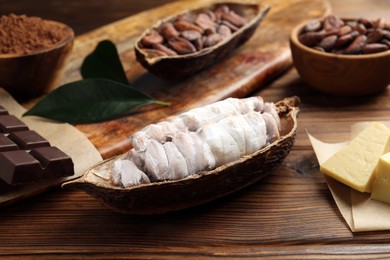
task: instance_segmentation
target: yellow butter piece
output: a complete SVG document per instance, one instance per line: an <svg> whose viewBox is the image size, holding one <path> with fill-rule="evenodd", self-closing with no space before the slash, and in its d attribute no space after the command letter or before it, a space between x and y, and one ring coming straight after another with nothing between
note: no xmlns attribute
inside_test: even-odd
<svg viewBox="0 0 390 260"><path fill-rule="evenodd" d="M386 153L380 158L376 167L375 172L372 188L372 191L371 198L377 200L385 202L390 203L390 153Z"/></svg>
<svg viewBox="0 0 390 260"><path fill-rule="evenodd" d="M384 125L378 122L374 122L366 128L346 146L327 160L320 166L320 170L325 174L361 192L371 192L375 168L381 156L390 151L390 130Z"/></svg>

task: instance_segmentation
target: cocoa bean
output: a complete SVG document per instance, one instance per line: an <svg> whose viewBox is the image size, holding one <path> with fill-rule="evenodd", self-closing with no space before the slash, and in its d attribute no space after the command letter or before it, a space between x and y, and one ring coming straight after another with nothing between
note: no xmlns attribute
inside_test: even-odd
<svg viewBox="0 0 390 260"><path fill-rule="evenodd" d="M380 41L383 37L383 35L382 30L378 29L375 29L375 30L367 35L367 42L368 44L372 43L376 43Z"/></svg>
<svg viewBox="0 0 390 260"><path fill-rule="evenodd" d="M227 21L222 21L221 24L225 25L230 28L232 32L234 32L240 29L236 26Z"/></svg>
<svg viewBox="0 0 390 260"><path fill-rule="evenodd" d="M191 23L186 21L187 20L176 20L174 23L174 27L175 27L177 31L195 30L201 33L203 33L203 29L197 25Z"/></svg>
<svg viewBox="0 0 390 260"><path fill-rule="evenodd" d="M170 47L179 54L189 54L195 52L196 50L195 46L192 43L185 39L181 37L173 37L168 40L168 46Z"/></svg>
<svg viewBox="0 0 390 260"><path fill-rule="evenodd" d="M232 11L230 11L226 13L222 13L222 19L229 22L230 23L234 25L239 28L246 24L246 22L247 22L245 18L239 15Z"/></svg>
<svg viewBox="0 0 390 260"><path fill-rule="evenodd" d="M226 38L224 37L229 37L232 33L230 28L227 26L223 24L221 24L217 29L217 33L219 33L222 37Z"/></svg>
<svg viewBox="0 0 390 260"><path fill-rule="evenodd" d="M356 54L361 53L363 48L366 44L367 40L367 37L364 35L359 35L348 47L345 51L344 53L347 54Z"/></svg>
<svg viewBox="0 0 390 260"><path fill-rule="evenodd" d="M367 31L366 26L365 28L364 24L360 23L359 22L356 26L352 27L352 29L358 32L360 33L358 34L365 34Z"/></svg>
<svg viewBox="0 0 390 260"><path fill-rule="evenodd" d="M387 44L376 43L372 43L364 46L362 50L362 53L367 54L380 52L389 50L389 46L385 45Z"/></svg>
<svg viewBox="0 0 390 260"><path fill-rule="evenodd" d="M350 44L355 38L359 35L357 31L351 31L353 32L344 35L338 38L335 44L335 48L338 48L343 47Z"/></svg>
<svg viewBox="0 0 390 260"><path fill-rule="evenodd" d="M163 39L168 39L172 37L174 37L179 35L179 33L175 28L173 24L169 22L170 23L165 23L160 26L159 29L160 34L165 38Z"/></svg>
<svg viewBox="0 0 390 260"><path fill-rule="evenodd" d="M325 49L319 46L314 46L313 49L323 52L325 52Z"/></svg>
<svg viewBox="0 0 390 260"><path fill-rule="evenodd" d="M344 21L342 20L338 17L334 15L329 15L324 19L323 23L323 27L326 31L327 30L334 28L339 28L344 25Z"/></svg>
<svg viewBox="0 0 390 260"><path fill-rule="evenodd" d="M335 45L338 38L337 35L331 35L322 39L318 46L323 48L324 50L328 52L333 49Z"/></svg>
<svg viewBox="0 0 390 260"><path fill-rule="evenodd" d="M303 34L299 36L299 41L305 45L309 47L310 47L314 46L324 38L325 34L324 30L319 32L310 32Z"/></svg>
<svg viewBox="0 0 390 260"><path fill-rule="evenodd" d="M376 20L373 23L373 27L377 29L384 29L386 25L386 22L384 18L380 18Z"/></svg>
<svg viewBox="0 0 390 260"><path fill-rule="evenodd" d="M216 45L218 43L223 40L222 36L219 34L214 34L207 36L203 44L204 47L208 47Z"/></svg>
<svg viewBox="0 0 390 260"><path fill-rule="evenodd" d="M367 28L373 28L373 24L372 21L369 20L365 18L359 18L357 21L357 22L362 24Z"/></svg>
<svg viewBox="0 0 390 260"><path fill-rule="evenodd" d="M226 5L219 5L221 6L217 7L215 11L214 12L214 13L216 17L216 21L221 21L222 19L222 14L224 13L228 13L230 11L228 6Z"/></svg>
<svg viewBox="0 0 390 260"><path fill-rule="evenodd" d="M193 42L193 44L198 51L202 50L203 48L203 41L202 36L201 38L195 39Z"/></svg>
<svg viewBox="0 0 390 260"><path fill-rule="evenodd" d="M141 40L141 44L146 47L150 47L154 44L161 43L163 43L164 40L162 36L155 30L152 30L144 36Z"/></svg>
<svg viewBox="0 0 390 260"><path fill-rule="evenodd" d="M216 17L215 13L210 10L208 10L204 13L208 15L213 22L216 22L217 21L217 17Z"/></svg>
<svg viewBox="0 0 390 260"><path fill-rule="evenodd" d="M382 33L384 37L385 38L389 40L390 40L390 30L382 30Z"/></svg>
<svg viewBox="0 0 390 260"><path fill-rule="evenodd" d="M338 36L342 36L351 32L352 30L351 26L347 25L342 26L339 30L338 35Z"/></svg>
<svg viewBox="0 0 390 260"><path fill-rule="evenodd" d="M305 31L303 32L312 32L319 31L322 27L321 22L319 21L315 20L313 21L312 21L306 24L303 30Z"/></svg>
<svg viewBox="0 0 390 260"><path fill-rule="evenodd" d="M199 38L201 38L202 34L195 30L185 30L187 31L182 31L180 34L181 36L189 41L193 41Z"/></svg>
<svg viewBox="0 0 390 260"><path fill-rule="evenodd" d="M216 30L217 25L211 20L210 16L204 13L199 13L201 14L198 14L195 20L195 24L199 26L204 30L210 29L211 30L215 32Z"/></svg>
<svg viewBox="0 0 390 260"><path fill-rule="evenodd" d="M152 47L156 50L158 50L164 52L166 55L171 56L177 55L177 53L173 50L162 44L154 44Z"/></svg>
<svg viewBox="0 0 390 260"><path fill-rule="evenodd" d="M382 39L380 43L387 45L389 48L390 50L390 40L386 39Z"/></svg>

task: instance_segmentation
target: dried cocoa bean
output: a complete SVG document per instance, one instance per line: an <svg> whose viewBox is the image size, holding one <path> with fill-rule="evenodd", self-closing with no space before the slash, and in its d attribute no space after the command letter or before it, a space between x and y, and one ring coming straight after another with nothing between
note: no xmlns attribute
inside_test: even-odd
<svg viewBox="0 0 390 260"><path fill-rule="evenodd" d="M214 13L215 13L216 19L217 21L221 21L222 19L222 14L224 13L228 13L230 11L228 6L226 5L222 5L217 8L216 9Z"/></svg>
<svg viewBox="0 0 390 260"><path fill-rule="evenodd" d="M230 11L226 13L222 13L222 19L225 20L239 28L246 24L246 19L232 11Z"/></svg>
<svg viewBox="0 0 390 260"><path fill-rule="evenodd" d="M373 27L377 29L384 29L386 25L386 22L384 18L380 18L376 20L373 23Z"/></svg>
<svg viewBox="0 0 390 260"><path fill-rule="evenodd" d="M375 53L385 51L389 49L389 48L386 44L376 43L370 43L372 44L368 44L363 47L362 52L365 54Z"/></svg>
<svg viewBox="0 0 390 260"><path fill-rule="evenodd" d="M202 50L203 48L203 41L202 37L200 38L199 38L193 41L193 44L198 51Z"/></svg>
<svg viewBox="0 0 390 260"><path fill-rule="evenodd" d="M360 23L359 22L356 26L352 27L352 29L359 32L359 34L365 34L367 32L367 28L363 25L365 24Z"/></svg>
<svg viewBox="0 0 390 260"><path fill-rule="evenodd" d="M365 18L359 18L357 21L357 22L362 24L367 28L373 28L373 24L372 21L369 20Z"/></svg>
<svg viewBox="0 0 390 260"><path fill-rule="evenodd" d="M338 48L343 47L350 44L359 34L357 31L351 31L353 32L344 35L338 38L335 44L335 48Z"/></svg>
<svg viewBox="0 0 390 260"><path fill-rule="evenodd" d="M185 39L181 37L173 37L168 40L168 46L169 46L175 51L179 54L189 54L195 52L196 50L195 46L192 43Z"/></svg>
<svg viewBox="0 0 390 260"><path fill-rule="evenodd" d="M232 32L234 32L240 29L236 26L227 21L222 21L221 24L225 25L230 28Z"/></svg>
<svg viewBox="0 0 390 260"><path fill-rule="evenodd" d="M160 34L165 38L163 39L168 39L172 37L175 37L179 35L179 33L175 28L172 23L168 22L170 23L165 23L160 26L159 30Z"/></svg>
<svg viewBox="0 0 390 260"><path fill-rule="evenodd" d="M312 32L319 31L322 27L321 22L316 20L312 21L306 24L304 28L304 32Z"/></svg>
<svg viewBox="0 0 390 260"><path fill-rule="evenodd" d="M197 39L202 37L202 34L195 30L185 30L187 31L182 31L180 34L181 36L189 41L193 41Z"/></svg>
<svg viewBox="0 0 390 260"><path fill-rule="evenodd" d="M232 33L230 28L227 26L223 24L221 24L217 29L217 33L219 33L222 37L226 38L224 37L229 37Z"/></svg>
<svg viewBox="0 0 390 260"><path fill-rule="evenodd" d="M345 25L341 27L338 32L338 36L342 36L351 32L352 30L351 26L347 25Z"/></svg>
<svg viewBox="0 0 390 260"><path fill-rule="evenodd" d="M367 42L368 44L372 43L376 43L380 41L383 37L383 35L382 30L375 29L375 30L367 35Z"/></svg>
<svg viewBox="0 0 390 260"><path fill-rule="evenodd" d="M213 22L216 22L217 21L217 17L216 17L215 13L210 10L208 10L204 13L208 15Z"/></svg>
<svg viewBox="0 0 390 260"><path fill-rule="evenodd" d="M173 50L169 48L162 44L154 44L152 47L157 50L164 52L166 55L171 56L178 55L176 54L178 53Z"/></svg>
<svg viewBox="0 0 390 260"><path fill-rule="evenodd" d="M339 28L344 25L343 19L342 21L339 17L338 17L334 15L329 15L324 19L323 23L323 27L326 31L327 30L334 28Z"/></svg>
<svg viewBox="0 0 390 260"><path fill-rule="evenodd" d="M362 52L363 48L366 44L367 40L367 37L364 35L359 35L348 47L345 51L344 53L347 54L357 54Z"/></svg>
<svg viewBox="0 0 390 260"><path fill-rule="evenodd" d="M155 30L151 30L149 33L144 36L141 40L141 44L146 47L150 47L154 44L163 43L164 40L162 36Z"/></svg>
<svg viewBox="0 0 390 260"><path fill-rule="evenodd" d="M204 44L203 42L204 47L208 47L216 45L218 43L223 40L222 36L219 34L214 34L207 36L205 39Z"/></svg>
<svg viewBox="0 0 390 260"><path fill-rule="evenodd" d="M324 30L319 32L310 32L300 35L299 38L300 42L309 47L310 47L314 46L324 38L325 34Z"/></svg>
<svg viewBox="0 0 390 260"><path fill-rule="evenodd" d="M324 50L329 52L329 51L333 49L335 45L338 38L337 35L331 35L322 39L318 46L324 49Z"/></svg>
<svg viewBox="0 0 390 260"><path fill-rule="evenodd" d="M184 20L176 20L174 23L174 27L175 27L177 31L195 30L201 33L203 33L203 29L197 25L191 23Z"/></svg>
<svg viewBox="0 0 390 260"><path fill-rule="evenodd" d="M384 39L382 39L380 43L387 45L390 50L390 40Z"/></svg>
<svg viewBox="0 0 390 260"><path fill-rule="evenodd" d="M211 30L215 32L216 30L217 25L211 20L210 16L204 13L199 13L195 20L195 24L199 26L204 30Z"/></svg>

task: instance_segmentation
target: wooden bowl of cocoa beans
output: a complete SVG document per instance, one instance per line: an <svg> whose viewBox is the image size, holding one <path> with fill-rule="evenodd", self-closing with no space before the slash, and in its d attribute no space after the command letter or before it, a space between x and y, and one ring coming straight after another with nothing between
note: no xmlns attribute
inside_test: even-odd
<svg viewBox="0 0 390 260"><path fill-rule="evenodd" d="M352 18L340 18L334 15L330 15L320 20L315 20L303 23L294 28L290 37L290 44L294 66L295 66L302 80L312 87L324 93L341 96L360 96L381 93L390 83L390 24L383 19L372 20L361 18L356 19Z"/></svg>
<svg viewBox="0 0 390 260"><path fill-rule="evenodd" d="M260 4L249 4L233 2L223 2L185 11L185 12L162 19L142 34L136 42L134 48L137 61L141 63L145 69L161 78L170 80L175 79L182 79L190 76L214 64L229 54L249 39L254 33L269 10L268 6Z"/></svg>

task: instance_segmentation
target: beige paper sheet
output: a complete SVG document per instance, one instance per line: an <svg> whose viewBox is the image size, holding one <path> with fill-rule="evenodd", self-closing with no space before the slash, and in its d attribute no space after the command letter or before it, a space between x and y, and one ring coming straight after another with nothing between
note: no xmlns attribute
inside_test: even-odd
<svg viewBox="0 0 390 260"><path fill-rule="evenodd" d="M370 194L366 193L361 193L325 175L328 186L337 205L342 215L352 231L355 232L367 231L390 230L390 204L370 199ZM347 144L349 142L337 143L325 143L315 138L308 133L309 138L320 165L331 156ZM351 126L351 137L356 136L364 127L368 126L369 122L361 122ZM389 128L390 122L381 122L386 124Z"/></svg>
<svg viewBox="0 0 390 260"><path fill-rule="evenodd" d="M65 181L73 179L82 176L85 171L92 166L102 160L102 158L97 150L84 134L71 125L64 123L59 123L32 116L22 117L22 115L26 110L19 104L4 90L0 87L0 104L8 110L10 114L20 118L27 124L29 128L37 132L49 141L51 145L59 148L72 158L74 165L75 175L69 177L56 179L33 184L17 186L10 188L10 186L2 185L0 187L0 206L10 204L17 201L43 192L53 187L58 186Z"/></svg>

